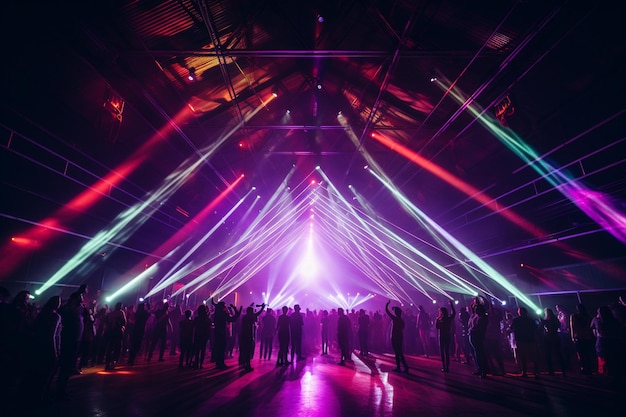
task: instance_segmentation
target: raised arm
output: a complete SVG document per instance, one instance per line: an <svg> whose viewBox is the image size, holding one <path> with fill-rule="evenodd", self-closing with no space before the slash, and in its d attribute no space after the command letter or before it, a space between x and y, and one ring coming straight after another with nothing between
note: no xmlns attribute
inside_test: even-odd
<svg viewBox="0 0 626 417"><path fill-rule="evenodd" d="M257 318L264 310L266 306L266 304L264 303L261 304L261 309L257 312L255 314Z"/></svg>
<svg viewBox="0 0 626 417"><path fill-rule="evenodd" d="M389 309L389 305L391 301L388 301L385 306L385 310L388 316L392 318L393 319L395 319L395 315L392 314Z"/></svg>

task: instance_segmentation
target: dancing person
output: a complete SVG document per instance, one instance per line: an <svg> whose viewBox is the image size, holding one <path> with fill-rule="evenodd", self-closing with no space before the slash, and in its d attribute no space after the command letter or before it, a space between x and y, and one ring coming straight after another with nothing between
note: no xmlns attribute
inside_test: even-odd
<svg viewBox="0 0 626 417"><path fill-rule="evenodd" d="M385 311L392 321L391 343L395 355L396 367L393 371L401 372L401 365L404 365L404 372L409 374L409 369L403 351L404 336L403 335L405 324L404 320L402 318L402 311L400 307L394 306L393 308L394 314L389 309L389 305L392 301L388 301L385 306Z"/></svg>
<svg viewBox="0 0 626 417"><path fill-rule="evenodd" d="M564 377L566 374L566 367L561 344L561 339L559 333L561 323L551 308L544 308L544 316L541 320L540 323L543 329L543 345L548 373L550 375L554 375L553 358L557 356Z"/></svg>
<svg viewBox="0 0 626 417"><path fill-rule="evenodd" d="M164 362L164 355L166 347L168 331L171 332L172 325L169 316L169 304L165 301L161 308L155 312L155 325L148 355L148 361L151 361L157 343L159 343L159 355L158 362Z"/></svg>
<svg viewBox="0 0 626 417"><path fill-rule="evenodd" d="M117 302L114 310L107 315L106 322L106 327L104 339L105 347L105 370L111 371L115 370L115 366L120 357L123 337L124 337L125 327L127 322L125 313L122 309L124 305L120 302Z"/></svg>
<svg viewBox="0 0 626 417"><path fill-rule="evenodd" d="M211 322L208 313L208 309L205 304L201 304L197 309L196 316L193 321L192 339L193 343L190 365L196 369L202 369L205 358L206 352L206 347L210 337Z"/></svg>
<svg viewBox="0 0 626 417"><path fill-rule="evenodd" d="M128 365L134 365L135 358L141 350L144 337L146 324L150 316L150 312L146 308L146 303L140 303L135 313L135 322L130 338L130 347L129 352Z"/></svg>
<svg viewBox="0 0 626 417"><path fill-rule="evenodd" d="M58 313L61 303L61 298L53 295L43 307L35 319L33 327L32 376L32 391L35 393L37 401L45 399L50 390L52 379L57 366L61 347L61 317Z"/></svg>
<svg viewBox="0 0 626 417"><path fill-rule="evenodd" d="M243 306L238 309L232 304L231 307L233 311L232 315L226 307L224 302L222 301L216 303L212 302L215 307L214 318L214 335L215 339L214 346L214 357L217 369L227 369L228 367L225 363L226 346L228 337L228 323L232 323L236 321L241 314Z"/></svg>
<svg viewBox="0 0 626 417"><path fill-rule="evenodd" d="M436 328L439 332L439 341L440 353L442 364L442 372L449 372L450 356L450 348L453 338L452 328L453 330L453 324L456 314L454 304L451 300L449 303L450 307L450 314L446 307L439 307L439 313L436 319L435 324Z"/></svg>
<svg viewBox="0 0 626 417"><path fill-rule="evenodd" d="M482 378L486 378L488 367L485 345L485 341L488 322L485 306L482 304L478 303L473 306L474 311L470 318L468 325L469 338L470 343L474 350L474 355L477 367L477 369L474 373Z"/></svg>
<svg viewBox="0 0 626 417"><path fill-rule="evenodd" d="M252 371L251 362L253 355L253 348L255 341L254 336L254 328L257 322L259 316L265 309L265 303L260 305L261 309L259 311L255 312L252 306L247 307L246 314L242 316L241 322L239 342L240 352L240 363L243 367L245 371Z"/></svg>
<svg viewBox="0 0 626 417"><path fill-rule="evenodd" d="M83 331L83 318L81 306L83 299L83 294L76 292L71 294L68 300L59 310L62 320L61 343L61 347L59 359L59 371L57 379L57 398L64 399L66 394L66 390L70 377L75 374L76 366L81 338Z"/></svg>
<svg viewBox="0 0 626 417"><path fill-rule="evenodd" d="M536 321L529 317L527 309L521 306L518 310L518 316L512 320L511 327L511 332L513 336L513 343L515 347L515 356L517 363L520 368L523 377L528 376L528 361L533 360L535 378L538 377L539 373L537 358L537 349L535 337L537 333L537 325Z"/></svg>

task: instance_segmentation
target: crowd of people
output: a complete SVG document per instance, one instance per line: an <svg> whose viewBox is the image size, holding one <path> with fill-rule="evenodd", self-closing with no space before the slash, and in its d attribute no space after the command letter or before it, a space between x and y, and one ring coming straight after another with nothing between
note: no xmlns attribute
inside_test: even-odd
<svg viewBox="0 0 626 417"><path fill-rule="evenodd" d="M118 301L112 308L90 297L88 286L84 285L64 300L53 295L41 307L31 302L30 292L23 290L11 299L7 290L0 287L0 392L12 399L27 387L40 400L53 395L62 398L72 375L80 374L84 368L102 366L105 371L115 371L119 365L132 366L139 360L151 362L155 356L159 362L165 361L165 354L178 355L179 368L201 369L205 366L207 353L217 369L228 369L227 361L238 352L238 365L246 372L252 371L251 361L256 355L261 360L273 360L274 350L277 368L305 360L309 354L336 355L339 365L347 365L356 353L365 359L375 353L394 352L396 372L410 372L405 354L428 357L438 352L443 372L450 372L451 361L474 366L474 373L484 379L489 375L506 375L505 357L513 357L521 376L538 376L541 369L551 376L557 369L564 376L573 369L571 359L576 357L581 374L603 373L621 382L625 374L626 306L622 299L612 305L598 307L596 316L591 316L583 304L577 305L574 313L568 314L565 307L545 308L543 317L533 318L523 306L514 313L496 306L485 297L476 297L470 305L457 308L453 302L441 307L431 316L423 306L414 309L386 304L383 312L339 308L328 310L302 310L298 304L275 311L262 303L236 307L223 301L202 303L192 311L164 301L125 306Z"/></svg>

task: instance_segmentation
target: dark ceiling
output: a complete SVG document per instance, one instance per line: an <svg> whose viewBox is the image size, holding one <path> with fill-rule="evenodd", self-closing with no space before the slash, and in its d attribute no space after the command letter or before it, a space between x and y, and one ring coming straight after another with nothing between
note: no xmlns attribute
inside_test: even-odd
<svg viewBox="0 0 626 417"><path fill-rule="evenodd" d="M368 218L377 218L446 267L463 275L462 260L441 255L441 246L364 166L376 164L375 172L384 173L412 203L472 251L528 292L623 287L626 237L625 55L623 13L618 2L474 1L328 0L276 1L117 1L35 5L27 3L2 6L3 75L1 85L1 273L7 281L42 282L60 270L98 234L115 227L121 213L143 202L159 206L144 212L145 221L95 247L80 263L106 262L107 283L102 267L69 270L57 283L72 285L97 277L110 292L127 279L137 262L154 263L164 255L157 250L179 230L195 242L252 188L268 199L296 165L288 183L294 194L314 179L330 194L316 167L320 166L336 189L364 213L348 189L351 184L373 209ZM491 120L497 129L516 133L550 168L565 171L566 184L546 180L480 120ZM212 237L206 253L223 251L244 228L233 219ZM243 173L246 177L215 207L204 228L184 227ZM201 161L174 190L156 201L150 199L190 161ZM435 166L420 165L372 138L372 133L386 136ZM591 201L609 202L613 217L584 209ZM566 189L574 184L593 198L576 200ZM503 215L506 209L533 226L524 227ZM451 176L471 188L460 189L451 184ZM179 279L184 284L200 273L195 271ZM508 295L498 286L489 290L502 297ZM341 216L326 221L340 224ZM93 260L106 252L106 260Z"/></svg>

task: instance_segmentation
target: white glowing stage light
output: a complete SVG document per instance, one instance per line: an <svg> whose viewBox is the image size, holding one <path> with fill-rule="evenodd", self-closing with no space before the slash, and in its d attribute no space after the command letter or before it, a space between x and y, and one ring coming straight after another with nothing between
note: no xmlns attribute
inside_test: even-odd
<svg viewBox="0 0 626 417"><path fill-rule="evenodd" d="M272 92L273 97L277 97L278 96L277 92Z"/></svg>
<svg viewBox="0 0 626 417"><path fill-rule="evenodd" d="M254 186L253 185L252 190L256 190L256 187Z"/></svg>
<svg viewBox="0 0 626 417"><path fill-rule="evenodd" d="M362 168L365 170L369 169L369 165L366 165Z"/></svg>
<svg viewBox="0 0 626 417"><path fill-rule="evenodd" d="M459 301L458 300L454 300L454 304L457 305L459 304Z"/></svg>
<svg viewBox="0 0 626 417"><path fill-rule="evenodd" d="M167 303L168 301L165 297L163 300L163 303Z"/></svg>
<svg viewBox="0 0 626 417"><path fill-rule="evenodd" d="M186 297L187 299L190 298L191 294L186 294Z"/></svg>
<svg viewBox="0 0 626 417"><path fill-rule="evenodd" d="M343 115L341 111L339 111L337 116L339 117Z"/></svg>
<svg viewBox="0 0 626 417"><path fill-rule="evenodd" d="M433 299L432 302L434 304L438 303L437 302L437 301Z"/></svg>
<svg viewBox="0 0 626 417"><path fill-rule="evenodd" d="M537 309L536 312L536 314L541 316L543 312L541 309Z"/></svg>
<svg viewBox="0 0 626 417"><path fill-rule="evenodd" d="M139 302L144 302L145 301L143 297L139 297Z"/></svg>
<svg viewBox="0 0 626 417"><path fill-rule="evenodd" d="M319 165L318 164L315 168L316 170L320 170L321 169Z"/></svg>
<svg viewBox="0 0 626 417"><path fill-rule="evenodd" d="M434 82L437 81L437 77L434 77L434 76L430 78L430 82Z"/></svg>
<svg viewBox="0 0 626 417"><path fill-rule="evenodd" d="M286 112L286 114L290 114L291 113L289 109L287 109Z"/></svg>
<svg viewBox="0 0 626 417"><path fill-rule="evenodd" d="M29 299L32 300L36 297L31 294L29 294Z"/></svg>
<svg viewBox="0 0 626 417"><path fill-rule="evenodd" d="M501 303L502 306L504 306L508 303L504 300L502 300Z"/></svg>

